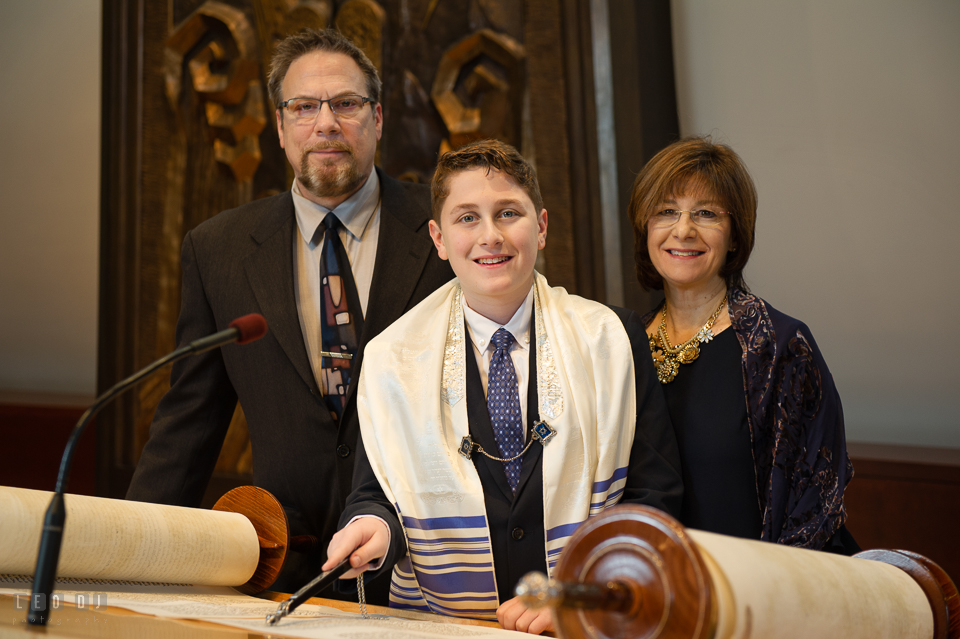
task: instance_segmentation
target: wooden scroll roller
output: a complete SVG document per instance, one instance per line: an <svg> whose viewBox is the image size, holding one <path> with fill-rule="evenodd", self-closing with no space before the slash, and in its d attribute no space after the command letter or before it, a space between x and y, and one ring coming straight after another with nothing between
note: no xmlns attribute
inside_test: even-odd
<svg viewBox="0 0 960 639"><path fill-rule="evenodd" d="M849 557L685 529L679 522L659 510L626 504L606 511L581 525L566 546L551 580L539 573L530 573L517 585L517 593L529 607L552 606L558 635L565 639L588 637L595 639L646 638L681 639L825 639L834 637L848 639L960 639L960 600L957 589L946 573L930 560L906 551L871 550Z"/></svg>
<svg viewBox="0 0 960 639"><path fill-rule="evenodd" d="M257 487L245 486L229 491L217 502L212 511L68 494L65 499L67 517L57 577L200 585L228 585L248 594L255 594L268 588L280 573L288 550L306 551L317 545L317 539L311 536L289 537L286 515L278 501L268 492ZM0 575L31 575L35 565L44 512L52 494L48 492L0 486Z"/></svg>
<svg viewBox="0 0 960 639"><path fill-rule="evenodd" d="M243 584L235 587L242 593L252 595L264 591L274 583L281 572L288 550L300 552L311 552L319 547L319 539L311 535L290 536L287 517L279 501L269 491L253 486L242 486L225 493L215 504L211 510L237 513L246 517L256 530L259 553L258 563L253 575Z"/></svg>

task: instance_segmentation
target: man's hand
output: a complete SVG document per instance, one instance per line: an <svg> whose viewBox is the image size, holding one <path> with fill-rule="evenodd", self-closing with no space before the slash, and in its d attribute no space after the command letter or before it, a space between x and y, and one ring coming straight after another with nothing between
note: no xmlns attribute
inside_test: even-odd
<svg viewBox="0 0 960 639"><path fill-rule="evenodd" d="M500 605L497 611L498 620L503 629L525 632L538 635L547 630L555 631L550 608L532 609L528 608L517 596Z"/></svg>
<svg viewBox="0 0 960 639"><path fill-rule="evenodd" d="M322 567L323 571L330 570L349 555L352 569L339 578L343 579L351 579L371 568L371 563L384 556L388 549L390 532L387 524L378 517L362 517L353 521L333 536L327 548L327 560Z"/></svg>

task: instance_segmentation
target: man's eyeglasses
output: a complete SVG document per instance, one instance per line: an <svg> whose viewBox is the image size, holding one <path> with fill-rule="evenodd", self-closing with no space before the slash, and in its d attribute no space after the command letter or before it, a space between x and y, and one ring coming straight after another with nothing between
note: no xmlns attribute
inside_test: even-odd
<svg viewBox="0 0 960 639"><path fill-rule="evenodd" d="M716 211L705 209L687 211L667 208L660 210L653 214L649 221L650 225L655 228L664 228L671 227L678 223L683 213L689 214L691 222L699 227L709 228L721 226L724 217L730 215L728 212Z"/></svg>
<svg viewBox="0 0 960 639"><path fill-rule="evenodd" d="M296 123L301 124L314 123L324 103L328 103L332 112L339 117L348 118L356 118L367 103L374 103L373 99L354 94L347 94L324 100L309 98L292 98L280 103L277 108L286 109Z"/></svg>

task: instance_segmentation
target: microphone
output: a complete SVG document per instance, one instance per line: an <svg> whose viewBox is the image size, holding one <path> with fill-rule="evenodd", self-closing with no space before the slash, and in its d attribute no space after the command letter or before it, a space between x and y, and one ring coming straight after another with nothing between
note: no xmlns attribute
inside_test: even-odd
<svg viewBox="0 0 960 639"><path fill-rule="evenodd" d="M186 346L170 355L175 355L182 350L188 350L187 354L198 354L229 343L235 342L242 345L255 341L267 333L267 324L265 319L262 315L254 313L237 318L229 324L229 328L209 336L192 341Z"/></svg>
<svg viewBox="0 0 960 639"><path fill-rule="evenodd" d="M57 569L66 515L64 493L74 450L79 437L91 419L110 401L159 369L191 355L202 353L230 343L247 344L264 336L267 331L267 322L262 315L254 313L243 316L232 321L227 329L193 341L158 360L118 383L96 399L92 406L83 414L71 433L62 456L55 491L45 515L27 620L30 625L46 625L47 617L44 613L49 607Z"/></svg>

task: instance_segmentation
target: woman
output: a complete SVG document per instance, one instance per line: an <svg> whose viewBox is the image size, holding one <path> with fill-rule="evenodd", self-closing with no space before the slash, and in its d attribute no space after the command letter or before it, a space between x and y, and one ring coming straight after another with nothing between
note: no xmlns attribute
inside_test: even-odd
<svg viewBox="0 0 960 639"><path fill-rule="evenodd" d="M665 303L644 318L653 357L675 428L680 449L685 491L681 522L693 528L802 547L850 553L860 550L844 527L843 491L854 473L846 451L841 402L831 376L808 328L748 292L742 273L754 245L757 198L755 187L741 159L727 146L714 144L707 138L687 138L667 147L651 159L635 180L629 210L635 231L637 275L645 290L664 289Z"/></svg>

